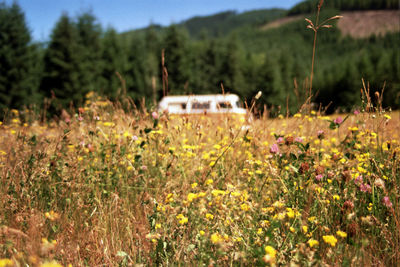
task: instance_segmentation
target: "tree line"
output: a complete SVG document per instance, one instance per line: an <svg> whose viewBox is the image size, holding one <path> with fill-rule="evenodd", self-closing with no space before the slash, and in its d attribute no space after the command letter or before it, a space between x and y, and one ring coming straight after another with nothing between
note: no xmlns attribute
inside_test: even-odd
<svg viewBox="0 0 400 267"><path fill-rule="evenodd" d="M43 99L51 99L51 112L58 112L62 109L82 105L86 94L92 91L116 101L122 95L131 97L137 103L143 99L151 106L163 96L162 69L163 62L168 74L168 94L191 94L218 93L222 91L236 93L249 102L260 89L264 93L258 104L259 111L264 106L277 112L288 106L293 113L304 101L311 61L312 34L301 20L276 29L264 31L251 24L242 26L223 36L211 37L205 33L194 39L182 25L174 25L164 28L150 26L144 30L120 35L112 28L103 29L93 14L85 12L73 18L64 12L53 28L49 42L43 45L32 42L23 12L16 2L8 7L4 2L0 6L0 109L31 107L43 107ZM360 103L361 77L370 83L372 89L380 90L385 83L385 105L399 109L400 75L399 52L397 48L399 43L398 34L388 34L383 37L374 36L368 39L357 40L341 36L340 31L335 29L321 33L318 40L314 101L331 107L332 111L337 108L350 109ZM324 16L330 16L332 11L327 11Z"/></svg>

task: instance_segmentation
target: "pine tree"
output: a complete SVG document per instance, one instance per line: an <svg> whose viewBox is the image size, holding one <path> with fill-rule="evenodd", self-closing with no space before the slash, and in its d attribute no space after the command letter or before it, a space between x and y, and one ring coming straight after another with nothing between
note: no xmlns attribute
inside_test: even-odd
<svg viewBox="0 0 400 267"><path fill-rule="evenodd" d="M45 73L42 81L41 88L43 94L47 97L55 96L58 99L53 101L54 107L59 110L59 109L67 107L71 101L77 104L82 103L83 97L80 91L79 72L80 57L77 53L79 46L77 41L78 35L76 28L73 22L67 14L63 14L60 18L52 32L50 42L44 57L44 69Z"/></svg>
<svg viewBox="0 0 400 267"><path fill-rule="evenodd" d="M79 78L80 86L79 90L83 95L90 91L99 91L99 76L101 72L101 64L100 60L101 54L101 42L100 38L102 33L101 27L94 16L90 13L84 13L78 16L76 26L78 34L78 50L75 52L80 56L79 73Z"/></svg>
<svg viewBox="0 0 400 267"><path fill-rule="evenodd" d="M110 28L106 30L106 31L102 40L102 53L101 57L102 61L101 70L101 80L100 93L112 99L116 98L118 93L118 89L121 88L121 82L118 77L116 73L117 72L121 75L123 75L126 68L126 63L124 49L117 33L114 28Z"/></svg>
<svg viewBox="0 0 400 267"><path fill-rule="evenodd" d="M189 72L187 52L188 41L188 37L187 33L178 28L176 25L171 25L168 29L164 40L165 56L165 66L167 67L168 75L168 87L169 93L174 94L180 94L185 93L185 89L189 80Z"/></svg>
<svg viewBox="0 0 400 267"><path fill-rule="evenodd" d="M4 3L0 3L0 109L9 108L20 108L34 103L37 96L37 84L33 77L35 53L36 51L35 46L30 44L31 39L29 30L26 24L25 17L20 7L14 2L10 7Z"/></svg>
<svg viewBox="0 0 400 267"><path fill-rule="evenodd" d="M244 81L243 73L241 67L242 59L241 61L241 56L243 52L240 47L238 38L236 35L232 35L227 41L225 45L225 50L222 55L221 63L218 67L218 76L220 79L220 83L223 83L225 89L230 92L238 94L244 98L246 89Z"/></svg>
<svg viewBox="0 0 400 267"><path fill-rule="evenodd" d="M145 60L146 58L144 40L140 38L134 37L131 41L126 52L127 60L127 67L125 71L127 92L129 96L133 98L135 102L139 103L143 97L148 100L150 100L152 96L152 92L151 88L146 87L145 77L146 71L147 73Z"/></svg>

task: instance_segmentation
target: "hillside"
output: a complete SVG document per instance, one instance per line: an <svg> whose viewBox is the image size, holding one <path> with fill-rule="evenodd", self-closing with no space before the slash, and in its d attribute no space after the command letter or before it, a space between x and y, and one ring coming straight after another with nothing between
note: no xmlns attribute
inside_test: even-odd
<svg viewBox="0 0 400 267"><path fill-rule="evenodd" d="M354 38L365 38L374 35L382 36L390 32L400 32L400 25L399 21L400 17L400 10L370 10L368 11L357 11L343 12L339 13L344 17L338 21L338 27L343 36L350 36ZM298 15L294 16L289 16L281 18L261 26L260 29L267 30L280 27L288 23L310 17L309 15Z"/></svg>

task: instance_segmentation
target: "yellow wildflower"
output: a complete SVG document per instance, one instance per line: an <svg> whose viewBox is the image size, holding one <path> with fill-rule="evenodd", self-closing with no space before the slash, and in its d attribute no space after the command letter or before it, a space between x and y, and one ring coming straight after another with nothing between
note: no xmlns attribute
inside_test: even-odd
<svg viewBox="0 0 400 267"><path fill-rule="evenodd" d="M14 262L10 259L0 259L0 267L9 267L14 266Z"/></svg>
<svg viewBox="0 0 400 267"><path fill-rule="evenodd" d="M212 243L214 244L218 244L222 242L223 241L223 237L218 233L213 233L215 234L212 234L210 238Z"/></svg>
<svg viewBox="0 0 400 267"><path fill-rule="evenodd" d="M337 235L343 238L346 238L347 237L347 233L339 230L336 232Z"/></svg>
<svg viewBox="0 0 400 267"><path fill-rule="evenodd" d="M190 202L191 202L195 199L197 198L197 194L193 193L189 193L187 196L187 200Z"/></svg>
<svg viewBox="0 0 400 267"><path fill-rule="evenodd" d="M307 241L308 245L312 248L312 247L320 245L319 244L319 242L317 240L311 239Z"/></svg>
<svg viewBox="0 0 400 267"><path fill-rule="evenodd" d="M207 212L206 217L208 220L212 220L214 217L215 216L209 213L208 214Z"/></svg>
<svg viewBox="0 0 400 267"><path fill-rule="evenodd" d="M275 263L277 251L271 246L267 246L265 247L265 251L266 255L263 258L264 262L269 263L275 264L273 263Z"/></svg>
<svg viewBox="0 0 400 267"><path fill-rule="evenodd" d="M62 265L58 263L59 262L52 260L54 261L46 262L40 265L40 267L62 267Z"/></svg>
<svg viewBox="0 0 400 267"><path fill-rule="evenodd" d="M336 247L335 246L337 242L337 239L332 235L325 235L327 236L323 236L323 238L324 242L332 246L332 247Z"/></svg>

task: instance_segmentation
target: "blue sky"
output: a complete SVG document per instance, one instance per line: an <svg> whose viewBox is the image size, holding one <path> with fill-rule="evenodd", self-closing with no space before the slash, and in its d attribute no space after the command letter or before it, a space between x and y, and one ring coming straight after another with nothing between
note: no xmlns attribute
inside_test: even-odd
<svg viewBox="0 0 400 267"><path fill-rule="evenodd" d="M17 2L22 8L25 13L26 19L30 30L35 41L44 41L48 39L55 24L63 12L66 12L73 17L85 11L91 11L96 16L103 27L112 26L119 32L145 27L152 23L166 26L172 23L178 23L194 16L202 16L209 15L223 11L234 10L241 12L255 9L279 7L288 9L302 0L196 0L93 0L17 0ZM9 5L14 0L4 0Z"/></svg>

